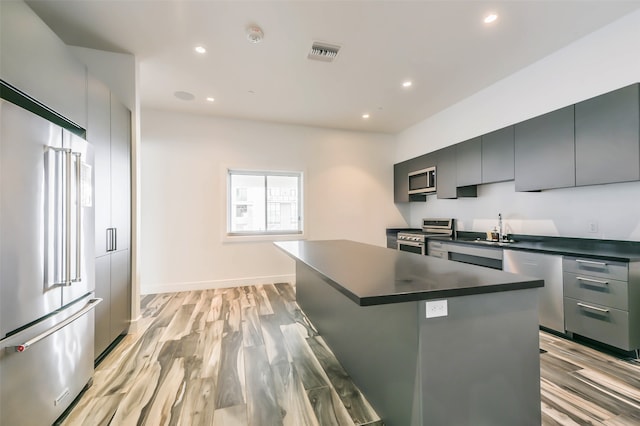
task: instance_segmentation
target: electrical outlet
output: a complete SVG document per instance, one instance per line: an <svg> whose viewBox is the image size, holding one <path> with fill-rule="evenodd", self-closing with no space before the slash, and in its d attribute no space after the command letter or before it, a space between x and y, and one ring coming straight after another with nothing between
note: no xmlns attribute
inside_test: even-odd
<svg viewBox="0 0 640 426"><path fill-rule="evenodd" d="M442 300L426 301L426 318L430 318L443 317L448 315L448 308L447 299Z"/></svg>
<svg viewBox="0 0 640 426"><path fill-rule="evenodd" d="M590 220L588 226L588 232L593 233L597 233L598 231L598 222L594 220Z"/></svg>

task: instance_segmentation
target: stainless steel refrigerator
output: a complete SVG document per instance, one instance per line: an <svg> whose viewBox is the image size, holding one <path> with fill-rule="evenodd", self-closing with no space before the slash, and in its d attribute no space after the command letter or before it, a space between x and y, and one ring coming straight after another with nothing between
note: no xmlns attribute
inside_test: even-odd
<svg viewBox="0 0 640 426"><path fill-rule="evenodd" d="M50 425L64 412L93 376L94 307L100 300L94 298L94 264L93 149L85 140L38 116L2 99L0 106L1 123L0 160L0 425Z"/></svg>

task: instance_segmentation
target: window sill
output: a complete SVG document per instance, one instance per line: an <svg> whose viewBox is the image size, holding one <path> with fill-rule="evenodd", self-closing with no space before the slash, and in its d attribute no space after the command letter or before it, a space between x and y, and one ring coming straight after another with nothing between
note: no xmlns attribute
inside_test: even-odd
<svg viewBox="0 0 640 426"><path fill-rule="evenodd" d="M222 243L238 243L261 242L289 241L296 240L303 240L307 238L303 232L298 234L284 234L250 235L231 235L225 234L222 239Z"/></svg>

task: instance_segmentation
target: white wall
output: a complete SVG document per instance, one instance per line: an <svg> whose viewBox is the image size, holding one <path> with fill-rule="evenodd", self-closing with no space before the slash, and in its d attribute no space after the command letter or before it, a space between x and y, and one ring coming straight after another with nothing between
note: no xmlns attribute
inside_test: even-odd
<svg viewBox="0 0 640 426"><path fill-rule="evenodd" d="M410 128L398 135L396 162L411 158L592 97L640 81L640 10L580 40ZM516 193L513 182L480 186L477 200L438 200L433 196L428 197L427 203L410 203L409 221L412 226L418 226L422 217L457 217L461 229L483 232L497 223L497 214L501 211L514 232L538 235L556 235L572 237L615 239L640 241L640 182L545 191L538 193ZM598 233L589 232L589 222L597 222Z"/></svg>
<svg viewBox="0 0 640 426"><path fill-rule="evenodd" d="M281 170L302 170L305 174L305 205L306 237L310 239L333 239L344 238L380 245L385 245L384 227L405 223L393 202L393 137L380 134L352 132L209 117L142 109L141 200L141 292L145 293L219 287L293 279L294 263L269 242L224 242L226 168Z"/></svg>

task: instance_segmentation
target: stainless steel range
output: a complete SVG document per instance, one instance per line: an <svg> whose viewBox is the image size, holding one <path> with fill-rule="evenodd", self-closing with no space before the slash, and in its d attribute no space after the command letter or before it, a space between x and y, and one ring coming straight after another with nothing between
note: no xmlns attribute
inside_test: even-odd
<svg viewBox="0 0 640 426"><path fill-rule="evenodd" d="M454 237L455 229L455 219L451 218L426 218L422 220L422 231L399 232L397 236L397 249L418 254L425 255L427 251L426 241L430 238L438 237L439 238L450 238Z"/></svg>

